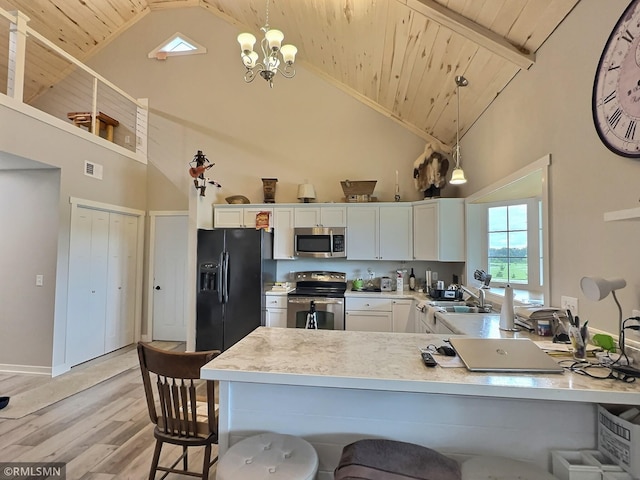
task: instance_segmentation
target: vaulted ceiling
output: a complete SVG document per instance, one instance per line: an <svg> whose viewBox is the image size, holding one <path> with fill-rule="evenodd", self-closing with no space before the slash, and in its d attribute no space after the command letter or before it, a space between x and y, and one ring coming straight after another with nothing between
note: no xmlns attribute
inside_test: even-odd
<svg viewBox="0 0 640 480"><path fill-rule="evenodd" d="M456 75L465 75L470 85L460 89L460 127L463 132L475 121L517 73L534 65L538 49L579 0L269 0L269 25L286 33L285 43L292 43L298 47L296 62L428 141L435 139L450 146L456 142ZM0 7L6 10L19 10L30 18L30 26L80 60L85 61L150 11L156 9L199 7L245 31L257 34L265 22L266 0L0 0ZM26 72L39 72L25 80L26 102L60 80L60 70L44 65L27 67ZM26 61L38 62L38 56L33 54ZM6 48L0 54L6 56Z"/></svg>

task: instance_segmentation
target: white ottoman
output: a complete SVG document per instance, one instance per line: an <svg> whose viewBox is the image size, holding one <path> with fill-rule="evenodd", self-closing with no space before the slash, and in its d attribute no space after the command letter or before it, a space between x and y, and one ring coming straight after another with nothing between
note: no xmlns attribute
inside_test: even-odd
<svg viewBox="0 0 640 480"><path fill-rule="evenodd" d="M230 447L218 463L216 480L315 480L318 468L318 456L312 445L301 438L289 435L274 433L264 433L244 439Z"/></svg>
<svg viewBox="0 0 640 480"><path fill-rule="evenodd" d="M462 480L551 480L557 480L557 477L532 464L504 457L488 456L476 456L465 461L461 464Z"/></svg>

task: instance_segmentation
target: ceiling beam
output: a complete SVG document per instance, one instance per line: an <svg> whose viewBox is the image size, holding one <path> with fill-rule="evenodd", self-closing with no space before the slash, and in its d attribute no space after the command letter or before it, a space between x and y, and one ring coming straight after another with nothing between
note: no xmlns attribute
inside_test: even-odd
<svg viewBox="0 0 640 480"><path fill-rule="evenodd" d="M521 51L502 37L494 32L441 5L434 0L396 0L416 12L457 33L511 62L520 68L526 70L535 63L535 54Z"/></svg>
<svg viewBox="0 0 640 480"><path fill-rule="evenodd" d="M174 8L180 8L195 7L200 6L201 3L200 0L147 0L147 4L151 10L164 10Z"/></svg>

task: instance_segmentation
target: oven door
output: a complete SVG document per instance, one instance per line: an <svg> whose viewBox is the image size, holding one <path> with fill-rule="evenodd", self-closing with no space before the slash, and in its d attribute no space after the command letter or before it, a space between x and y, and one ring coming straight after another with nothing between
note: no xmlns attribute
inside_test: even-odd
<svg viewBox="0 0 640 480"><path fill-rule="evenodd" d="M287 313L287 327L292 328L305 328L307 321L307 316L311 308L311 301L315 303L316 319L318 329L323 329L344 330L344 298L314 297L301 297L293 296L288 298Z"/></svg>

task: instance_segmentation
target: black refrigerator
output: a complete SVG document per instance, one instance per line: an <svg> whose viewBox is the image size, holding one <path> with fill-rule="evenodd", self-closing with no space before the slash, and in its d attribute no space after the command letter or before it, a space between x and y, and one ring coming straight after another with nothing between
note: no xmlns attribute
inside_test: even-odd
<svg viewBox="0 0 640 480"><path fill-rule="evenodd" d="M262 324L265 310L264 299L265 283L274 283L276 276L276 263L273 259L273 235L269 232L247 228L232 228L230 229L198 230L197 259L198 276L197 280L196 323L196 350L226 350Z"/></svg>

